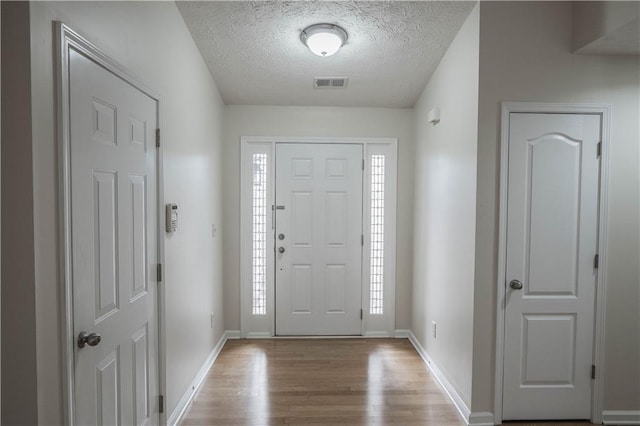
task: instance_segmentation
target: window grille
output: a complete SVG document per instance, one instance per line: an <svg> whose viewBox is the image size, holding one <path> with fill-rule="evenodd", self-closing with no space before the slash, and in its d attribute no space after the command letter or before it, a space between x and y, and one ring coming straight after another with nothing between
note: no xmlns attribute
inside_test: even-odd
<svg viewBox="0 0 640 426"><path fill-rule="evenodd" d="M266 315L266 310L267 260L267 167L267 154L263 153L254 153L252 159L252 270L252 313L255 315Z"/></svg>
<svg viewBox="0 0 640 426"><path fill-rule="evenodd" d="M371 241L370 254L370 314L375 315L379 315L383 314L384 276L384 205L385 159L385 155L371 155L371 202L370 221L371 225L370 234Z"/></svg>

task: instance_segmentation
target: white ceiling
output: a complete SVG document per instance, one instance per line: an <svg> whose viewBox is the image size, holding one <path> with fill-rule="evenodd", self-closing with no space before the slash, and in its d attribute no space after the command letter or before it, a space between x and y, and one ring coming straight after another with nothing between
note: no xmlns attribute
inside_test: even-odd
<svg viewBox="0 0 640 426"><path fill-rule="evenodd" d="M443 2L421 1L414 2L394 1L281 1L189 2L177 1L178 7L213 76L226 104L331 106L412 107L451 41L476 2L447 1ZM342 26L349 34L349 41L336 55L326 58L314 56L299 39L300 31L314 23L333 23ZM314 89L313 77L349 77L347 89Z"/></svg>

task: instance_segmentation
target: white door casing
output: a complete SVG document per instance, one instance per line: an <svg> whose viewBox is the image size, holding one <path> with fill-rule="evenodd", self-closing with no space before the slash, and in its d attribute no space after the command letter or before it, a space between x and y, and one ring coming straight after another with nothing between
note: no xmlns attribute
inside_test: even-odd
<svg viewBox="0 0 640 426"><path fill-rule="evenodd" d="M601 116L594 114L533 114L511 113L509 117L506 245L503 402L502 418L506 420L563 419L590 419L592 390L591 373L594 349L594 324L597 271L593 259L598 252L598 222L600 158L596 147L601 140ZM521 281L523 289L514 289L509 285L512 280Z"/></svg>
<svg viewBox="0 0 640 426"><path fill-rule="evenodd" d="M361 319L362 205L363 152L360 144L288 144L276 144L275 276L276 335L360 335L362 331Z"/></svg>
<svg viewBox="0 0 640 426"><path fill-rule="evenodd" d="M275 204L275 145L280 143L299 144L356 144L361 146L364 153L363 198L363 218L364 242L362 260L362 335L372 337L393 337L395 333L396 229L397 187L397 158L398 140L394 138L305 137L257 136L241 136L240 141L241 146L240 169L240 248L241 336L249 338L267 338L275 335L275 251L273 246L275 229L274 216L271 206ZM380 293L371 294L373 283L371 262L372 244L371 225L373 202L372 180L374 172L379 174L380 168L373 170L373 156L384 158L384 236L383 309L372 312L371 297L380 297ZM264 255L267 267L257 279L255 265ZM256 199L266 197L267 209L256 214ZM255 239L269 239L268 251L257 253L260 249ZM255 226L266 218L268 236L262 236ZM264 299L256 298L256 287L265 284ZM257 300L266 307L266 311L255 312L255 304ZM264 167L256 171L258 157L264 161ZM256 188L256 180L266 179L263 186ZM381 270L376 270L378 284Z"/></svg>
<svg viewBox="0 0 640 426"><path fill-rule="evenodd" d="M155 131L157 127L157 101L78 51L72 49L68 52L70 203L70 264L74 337L83 331L100 333L102 339L97 346L73 347L74 412L70 415L75 424L159 424L158 339L158 311L155 273L158 262L157 203L157 156L155 144Z"/></svg>

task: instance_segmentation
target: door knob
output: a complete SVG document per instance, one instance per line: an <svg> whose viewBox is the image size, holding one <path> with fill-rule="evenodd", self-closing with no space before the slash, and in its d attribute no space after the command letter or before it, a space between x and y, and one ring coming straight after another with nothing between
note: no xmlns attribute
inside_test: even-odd
<svg viewBox="0 0 640 426"><path fill-rule="evenodd" d="M285 252L285 248L283 247L279 247L278 250L279 253L283 253Z"/></svg>
<svg viewBox="0 0 640 426"><path fill-rule="evenodd" d="M77 343L79 348L83 348L87 345L91 346L95 346L99 344L101 340L101 335L95 332L89 333L85 331L81 331L78 337Z"/></svg>
<svg viewBox="0 0 640 426"><path fill-rule="evenodd" d="M509 284L512 289L517 290L521 290L523 287L523 285L521 281L514 279L515 280L511 280L510 284Z"/></svg>
<svg viewBox="0 0 640 426"><path fill-rule="evenodd" d="M278 239L280 240L284 240L285 239L285 235L281 233L278 235Z"/></svg>

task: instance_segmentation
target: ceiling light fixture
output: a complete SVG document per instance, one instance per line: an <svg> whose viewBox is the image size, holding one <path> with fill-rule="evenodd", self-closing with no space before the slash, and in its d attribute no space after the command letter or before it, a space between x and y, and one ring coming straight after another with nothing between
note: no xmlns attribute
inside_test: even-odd
<svg viewBox="0 0 640 426"><path fill-rule="evenodd" d="M306 28L301 32L300 37L301 41L316 55L324 57L333 55L346 43L348 36L346 31L342 27L332 24L321 23L312 25Z"/></svg>

